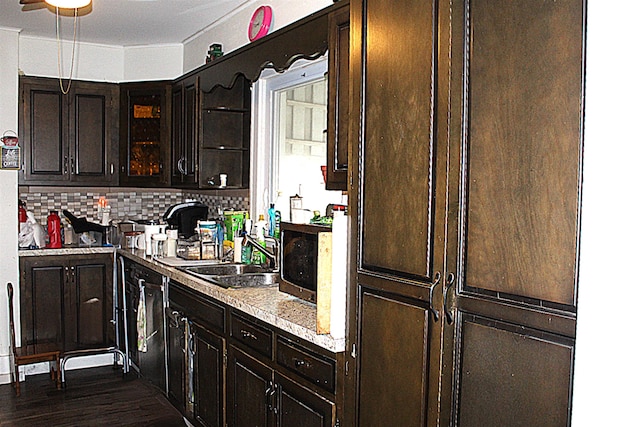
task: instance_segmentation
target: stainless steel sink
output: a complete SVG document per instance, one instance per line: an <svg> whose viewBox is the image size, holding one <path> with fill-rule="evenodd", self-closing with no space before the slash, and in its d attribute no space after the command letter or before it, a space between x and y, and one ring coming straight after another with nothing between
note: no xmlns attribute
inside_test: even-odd
<svg viewBox="0 0 640 427"><path fill-rule="evenodd" d="M220 286L227 288L258 287L263 286L270 286L278 283L279 274L271 272L272 273L249 273L237 275L215 276L211 277L212 282Z"/></svg>
<svg viewBox="0 0 640 427"><path fill-rule="evenodd" d="M181 267L180 269L186 272L197 275L235 275L249 273L267 272L269 270L259 265L230 263L228 264L218 264L195 266L189 266Z"/></svg>
<svg viewBox="0 0 640 427"><path fill-rule="evenodd" d="M278 283L279 274L273 270L257 265L233 264L216 264L214 265L192 266L179 267L179 269L194 276L219 286L227 288L257 287L264 286L271 286Z"/></svg>

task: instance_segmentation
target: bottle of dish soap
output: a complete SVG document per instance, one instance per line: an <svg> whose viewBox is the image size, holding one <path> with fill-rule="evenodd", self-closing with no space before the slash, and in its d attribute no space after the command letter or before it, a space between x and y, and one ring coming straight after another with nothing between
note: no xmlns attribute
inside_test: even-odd
<svg viewBox="0 0 640 427"><path fill-rule="evenodd" d="M267 231L268 224L265 220L263 214L259 214L259 219L256 223L256 239L261 246L266 248L265 234ZM266 262L266 258L264 254L260 253L258 250L254 250L252 260L252 264L263 264Z"/></svg>
<svg viewBox="0 0 640 427"><path fill-rule="evenodd" d="M275 204L271 203L268 211L269 221L269 235L273 237L274 239L279 240L280 236L280 229L281 215L280 211L275 209Z"/></svg>

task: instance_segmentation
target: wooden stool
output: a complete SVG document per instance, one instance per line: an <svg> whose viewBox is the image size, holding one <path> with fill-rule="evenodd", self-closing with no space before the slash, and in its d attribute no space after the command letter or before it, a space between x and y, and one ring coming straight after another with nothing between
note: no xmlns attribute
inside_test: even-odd
<svg viewBox="0 0 640 427"><path fill-rule="evenodd" d="M10 362L13 367L12 372L12 384L16 391L16 395L20 397L19 366L43 362L49 362L51 379L55 381L58 389L61 388L60 353L59 349L40 353L30 353L27 347L16 347L15 334L13 302L13 287L10 281L7 285L7 290L9 310L10 340L11 349Z"/></svg>

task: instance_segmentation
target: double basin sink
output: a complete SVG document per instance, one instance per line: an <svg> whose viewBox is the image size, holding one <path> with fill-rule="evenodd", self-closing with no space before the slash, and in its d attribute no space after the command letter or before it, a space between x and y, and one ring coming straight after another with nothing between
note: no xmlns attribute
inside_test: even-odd
<svg viewBox="0 0 640 427"><path fill-rule="evenodd" d="M237 288L252 287L269 286L277 284L279 275L278 272L260 265L251 265L232 263L216 264L178 267L178 269L189 274L219 286L226 288Z"/></svg>

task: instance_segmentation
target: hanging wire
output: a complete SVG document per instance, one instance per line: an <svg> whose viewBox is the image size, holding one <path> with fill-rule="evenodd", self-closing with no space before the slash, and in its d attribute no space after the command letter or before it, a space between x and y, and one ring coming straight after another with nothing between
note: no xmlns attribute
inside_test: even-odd
<svg viewBox="0 0 640 427"><path fill-rule="evenodd" d="M61 51L62 51L60 35L60 22L59 7L56 6L56 33L58 52L58 74L60 87L63 94L68 94L71 86L74 66L77 26L78 10L76 7L74 10L74 27L73 38L70 73L66 90L64 87L62 80L62 55Z"/></svg>

